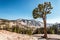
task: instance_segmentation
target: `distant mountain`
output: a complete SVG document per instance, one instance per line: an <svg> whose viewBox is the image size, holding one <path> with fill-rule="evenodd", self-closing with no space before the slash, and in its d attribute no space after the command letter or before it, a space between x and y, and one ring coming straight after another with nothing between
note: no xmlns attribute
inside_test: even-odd
<svg viewBox="0 0 60 40"><path fill-rule="evenodd" d="M29 27L38 27L36 28L44 27L44 23L39 21L33 20L21 19L17 19L18 22L21 22L22 25L27 25ZM52 24L51 24L47 23L47 27L54 25Z"/></svg>
<svg viewBox="0 0 60 40"><path fill-rule="evenodd" d="M29 27L33 27L38 28L43 27L44 24L42 24L44 23L39 21L33 20L21 19L13 20L1 19L0 20L0 24L2 24L3 26L4 22L5 24L9 24L11 26L9 27L17 25L21 27L21 26L25 26L24 27L26 26ZM47 24L47 27L52 26L52 24ZM0 25L0 26L1 26L1 25Z"/></svg>
<svg viewBox="0 0 60 40"><path fill-rule="evenodd" d="M23 25L27 25L29 27L40 27L42 25L37 21L33 20L21 19L17 19L17 22L19 22Z"/></svg>

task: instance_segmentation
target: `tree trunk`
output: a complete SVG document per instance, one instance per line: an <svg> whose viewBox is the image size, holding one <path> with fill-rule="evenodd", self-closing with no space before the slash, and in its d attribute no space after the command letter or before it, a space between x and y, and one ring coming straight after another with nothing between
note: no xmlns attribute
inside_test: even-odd
<svg viewBox="0 0 60 40"><path fill-rule="evenodd" d="M44 28L44 38L47 38L47 34L46 23L46 15L43 16Z"/></svg>

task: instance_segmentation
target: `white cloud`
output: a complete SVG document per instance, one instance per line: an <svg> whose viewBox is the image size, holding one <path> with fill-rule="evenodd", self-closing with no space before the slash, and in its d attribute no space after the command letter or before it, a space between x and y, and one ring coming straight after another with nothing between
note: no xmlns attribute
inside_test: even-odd
<svg viewBox="0 0 60 40"><path fill-rule="evenodd" d="M57 18L46 19L47 21L47 23L52 23L52 24L56 23L60 23L60 18L56 17ZM43 22L43 20L39 18L36 20Z"/></svg>
<svg viewBox="0 0 60 40"><path fill-rule="evenodd" d="M47 23L60 23L60 19L58 18L54 18L56 19L47 19Z"/></svg>

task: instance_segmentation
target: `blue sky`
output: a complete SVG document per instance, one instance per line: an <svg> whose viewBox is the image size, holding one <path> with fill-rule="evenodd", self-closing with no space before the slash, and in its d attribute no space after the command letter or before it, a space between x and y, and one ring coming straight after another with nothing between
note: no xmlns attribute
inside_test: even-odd
<svg viewBox="0 0 60 40"><path fill-rule="evenodd" d="M33 9L38 6L38 4L46 2L51 2L51 3L53 7L54 8L50 11L53 13L47 15L47 23L54 23L59 22L60 24L60 0L0 0L0 18L7 19L20 19L18 18L27 19L33 19L32 14ZM42 19L38 18L40 19L36 19L42 21Z"/></svg>

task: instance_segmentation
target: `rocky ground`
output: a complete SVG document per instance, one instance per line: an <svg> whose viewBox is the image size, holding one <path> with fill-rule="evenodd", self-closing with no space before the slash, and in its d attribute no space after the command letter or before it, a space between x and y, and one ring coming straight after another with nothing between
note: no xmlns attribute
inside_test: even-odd
<svg viewBox="0 0 60 40"><path fill-rule="evenodd" d="M48 39L45 39L40 36L42 36L45 34L38 34L30 35L22 34L18 34L16 33L3 30L0 30L0 40L60 40L60 35L54 34L48 34Z"/></svg>
<svg viewBox="0 0 60 40"><path fill-rule="evenodd" d="M45 35L43 34L36 34L32 36L39 38L37 39L39 40L60 40L60 35L56 34L47 34L48 38L46 39L42 38L41 36Z"/></svg>
<svg viewBox="0 0 60 40"><path fill-rule="evenodd" d="M3 30L0 30L0 40L39 40L35 37L34 37L27 35L23 34L19 34L7 31Z"/></svg>

